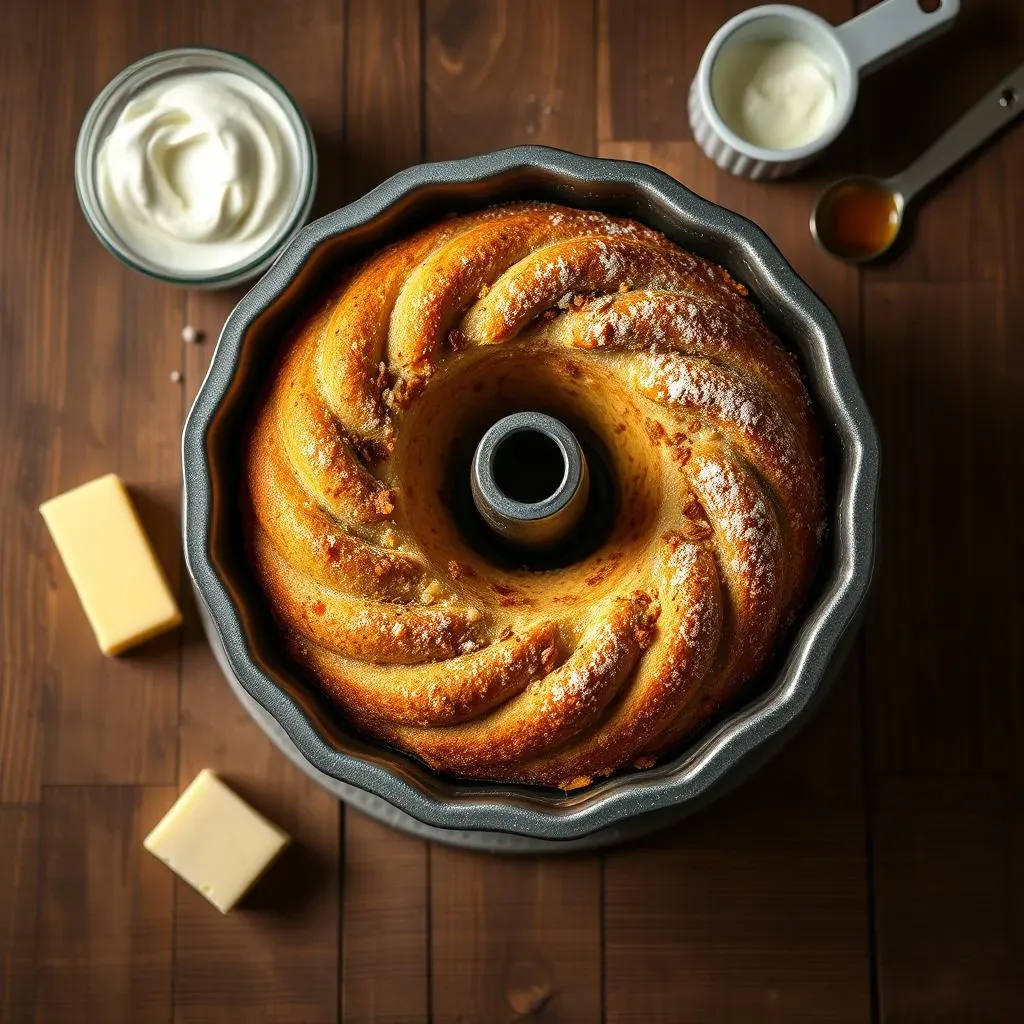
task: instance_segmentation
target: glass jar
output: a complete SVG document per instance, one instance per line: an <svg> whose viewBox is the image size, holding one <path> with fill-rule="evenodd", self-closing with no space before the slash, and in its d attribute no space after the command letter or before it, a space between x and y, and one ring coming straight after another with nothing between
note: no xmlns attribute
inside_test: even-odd
<svg viewBox="0 0 1024 1024"><path fill-rule="evenodd" d="M283 86L261 68L240 55L210 48L190 47L162 51L148 56L127 67L104 88L88 110L79 133L75 157L76 192L86 220L103 245L127 266L160 280L194 288L213 289L230 287L253 279L265 272L304 224L312 206L317 180L317 161L312 132L301 110ZM128 103L160 80L204 72L230 72L263 91L280 109L291 131L298 160L293 181L295 192L290 205L277 230L257 251L234 263L212 270L191 271L161 264L135 250L115 229L103 206L96 177L101 149Z"/></svg>

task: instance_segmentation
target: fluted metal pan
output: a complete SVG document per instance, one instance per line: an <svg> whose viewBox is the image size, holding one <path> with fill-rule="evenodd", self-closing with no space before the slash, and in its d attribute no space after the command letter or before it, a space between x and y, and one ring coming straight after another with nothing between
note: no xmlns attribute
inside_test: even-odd
<svg viewBox="0 0 1024 1024"><path fill-rule="evenodd" d="M578 840L607 829L623 835L688 814L754 770L796 729L823 695L854 635L870 585L874 558L879 456L877 434L852 371L842 335L832 314L755 224L694 194L664 173L646 165L585 157L543 147L519 147L458 161L427 164L402 171L357 201L308 225L230 314L186 425L183 442L185 492L184 533L186 561L211 642L236 683L272 717L316 772L373 796L434 829L502 833L553 841ZM343 267L445 214L528 197L635 218L724 267L748 287L772 328L800 358L825 436L830 529L818 578L800 620L777 655L749 690L749 699L674 757L648 771L624 773L568 794L542 788L466 782L441 776L401 753L363 739L284 651L245 557L241 502L242 440L288 328Z"/></svg>

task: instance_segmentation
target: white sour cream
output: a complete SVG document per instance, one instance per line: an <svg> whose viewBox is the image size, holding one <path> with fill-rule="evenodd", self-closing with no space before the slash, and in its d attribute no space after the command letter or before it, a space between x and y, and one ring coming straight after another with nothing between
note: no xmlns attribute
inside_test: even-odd
<svg viewBox="0 0 1024 1024"><path fill-rule="evenodd" d="M137 254L171 272L218 272L245 262L275 239L293 212L298 185L299 143L281 105L259 86L232 72L210 71L175 75L149 86L127 104L99 152L96 173L99 201L110 223L125 244Z"/></svg>
<svg viewBox="0 0 1024 1024"><path fill-rule="evenodd" d="M721 115L730 128L749 142L767 149L780 150L794 149L812 142L824 132L832 120L837 100L835 79L831 67L807 45L793 40L751 42L738 45L719 61L714 74L715 99Z"/></svg>

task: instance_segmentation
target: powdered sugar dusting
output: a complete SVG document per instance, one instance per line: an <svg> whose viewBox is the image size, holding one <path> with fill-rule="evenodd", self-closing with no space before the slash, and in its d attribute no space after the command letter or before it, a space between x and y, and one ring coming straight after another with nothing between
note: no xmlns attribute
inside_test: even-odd
<svg viewBox="0 0 1024 1024"><path fill-rule="evenodd" d="M698 549L695 544L683 543L673 552L670 562L673 572L668 582L669 589L676 592L680 591L688 585L696 567L698 559Z"/></svg>
<svg viewBox="0 0 1024 1024"><path fill-rule="evenodd" d="M731 574L744 580L752 597L769 598L775 594L778 584L778 570L781 548L775 517L763 494L725 460L702 459L694 477L694 483L700 493L710 521L734 553L728 565Z"/></svg>
<svg viewBox="0 0 1024 1024"><path fill-rule="evenodd" d="M659 352L652 352L642 379L642 386L658 395L662 400L678 406L701 409L724 421L734 424L747 434L763 430L767 425L778 430L778 423L767 424L770 417L763 402L757 399L748 385L718 368L695 360L682 358L676 359Z"/></svg>
<svg viewBox="0 0 1024 1024"><path fill-rule="evenodd" d="M678 686L686 681L694 665L706 664L719 640L720 630L714 627L718 624L716 603L701 583L697 570L700 563L700 549L696 544L682 543L671 553L669 564L673 571L667 582L674 600L684 602L678 632L678 641L674 646L673 662L670 667L670 679L673 686Z"/></svg>
<svg viewBox="0 0 1024 1024"><path fill-rule="evenodd" d="M798 456L799 446L792 426L777 406L773 405L761 387L735 372L700 359L670 356L652 350L638 376L640 386L660 401L679 407L700 410L723 425L740 430L749 454L756 462L759 469L788 500L792 495L801 469ZM801 514L798 503L786 500L796 522Z"/></svg>
<svg viewBox="0 0 1024 1024"><path fill-rule="evenodd" d="M574 328L580 344L588 348L603 347L636 350L651 346L668 351L694 352L724 358L742 355L754 345L763 354L766 347L767 333L760 325L755 326L733 306L708 296L689 296L679 291L634 290L620 295L603 296L588 302L577 316L582 322Z"/></svg>
<svg viewBox="0 0 1024 1024"><path fill-rule="evenodd" d="M587 657L580 661L575 658L547 682L544 696L543 711L549 711L562 704L571 703L575 706L596 702L601 686L616 670L626 655L626 648L616 623L603 623L587 642L592 648Z"/></svg>

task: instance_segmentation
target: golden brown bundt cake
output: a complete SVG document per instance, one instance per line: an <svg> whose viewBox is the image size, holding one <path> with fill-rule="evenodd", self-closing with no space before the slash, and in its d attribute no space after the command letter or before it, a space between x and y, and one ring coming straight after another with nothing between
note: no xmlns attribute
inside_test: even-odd
<svg viewBox="0 0 1024 1024"><path fill-rule="evenodd" d="M246 458L254 568L293 651L360 730L457 776L575 788L625 766L647 767L711 719L759 669L806 594L821 542L824 508L819 437L799 371L729 273L635 222L553 205L516 203L447 219L379 252L361 266L293 333L254 426ZM607 526L588 548L540 570L476 539L459 509L460 450L502 415L526 409L548 412L579 428L601 454L609 487L593 491L590 504L603 503Z"/></svg>

